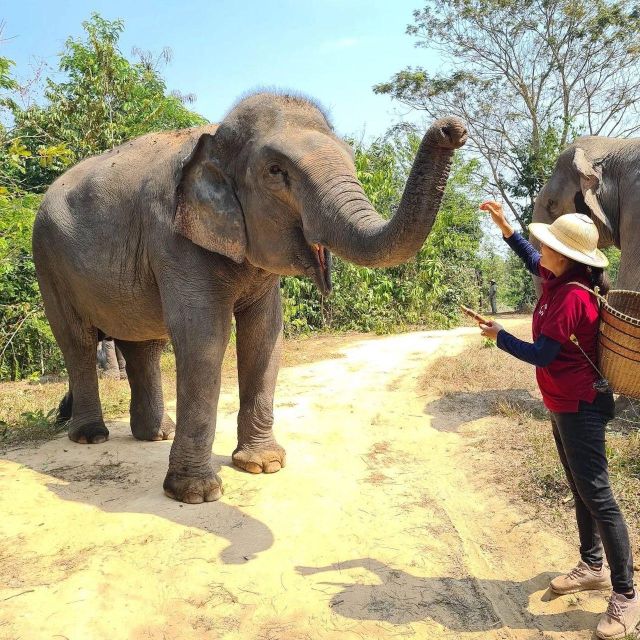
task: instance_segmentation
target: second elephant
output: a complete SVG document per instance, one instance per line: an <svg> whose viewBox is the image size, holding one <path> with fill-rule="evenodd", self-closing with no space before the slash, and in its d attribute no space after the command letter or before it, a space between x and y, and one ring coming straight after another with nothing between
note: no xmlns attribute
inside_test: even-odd
<svg viewBox="0 0 640 640"><path fill-rule="evenodd" d="M97 358L98 367L104 377L117 379L126 379L126 363L121 351L112 338L105 337L98 341Z"/></svg>
<svg viewBox="0 0 640 640"><path fill-rule="evenodd" d="M587 214L592 218L598 227L600 235L600 247L616 246L622 251L616 288L640 291L640 215L640 138L627 139L592 136L586 136L577 139L560 154L552 174L536 198L533 215L533 222L549 222L566 213L575 212Z"/></svg>

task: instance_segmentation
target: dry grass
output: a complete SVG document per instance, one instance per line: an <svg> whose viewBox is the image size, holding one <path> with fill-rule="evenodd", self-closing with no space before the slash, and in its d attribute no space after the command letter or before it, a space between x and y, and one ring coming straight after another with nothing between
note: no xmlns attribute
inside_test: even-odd
<svg viewBox="0 0 640 640"><path fill-rule="evenodd" d="M65 431L65 426L55 425L55 412L68 387L66 379L56 381L0 383L0 448L38 442L52 438ZM372 339L369 335L350 333L339 337L327 335L304 337L286 340L283 353L282 366L287 367L320 360L342 357L338 350L341 345L349 343L356 339ZM99 382L103 413L106 421L128 415L130 393L127 381L102 378ZM168 349L162 356L161 363L164 397L169 402L176 399L176 377L174 355ZM225 355L222 368L222 385L226 388L233 388L237 383L235 343L232 339Z"/></svg>
<svg viewBox="0 0 640 640"><path fill-rule="evenodd" d="M483 429L478 440L487 456L493 459L491 481L518 495L532 506L543 519L563 521L563 529L573 541L575 537L573 502L555 446L546 409L542 406L533 368L493 347L487 348L479 345L471 347L458 356L442 358L434 363L425 373L422 379L422 390L431 394L441 394L455 402L470 394L477 394L476 401L484 406L484 416L491 415L495 417L490 426ZM640 524L640 430L627 430L626 432L610 431L607 435L607 449L613 490L628 523L633 545L637 551L640 540L638 533ZM512 332L524 339L530 339L529 327L523 326Z"/></svg>
<svg viewBox="0 0 640 640"><path fill-rule="evenodd" d="M506 354L495 347L495 343L487 341L482 344L474 344L459 356L441 358L434 363L423 376L422 385L425 389L439 395L447 395L453 388L457 392L477 392L491 390L525 389L537 393L537 388L532 367ZM522 339L531 340L530 328L523 322L514 329L510 328L510 332Z"/></svg>

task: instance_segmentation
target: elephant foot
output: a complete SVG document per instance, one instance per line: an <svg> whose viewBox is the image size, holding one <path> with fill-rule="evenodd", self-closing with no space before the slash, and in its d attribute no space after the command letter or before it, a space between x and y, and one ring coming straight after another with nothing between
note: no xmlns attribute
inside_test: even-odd
<svg viewBox="0 0 640 640"><path fill-rule="evenodd" d="M78 426L74 426L72 421L69 427L68 434L69 439L80 444L99 444L108 440L109 436L109 432L103 421L99 421Z"/></svg>
<svg viewBox="0 0 640 640"><path fill-rule="evenodd" d="M196 477L182 476L169 471L167 474L163 484L164 493L169 497L178 501L190 504L198 504L204 502L210 502L218 500L222 496L223 492L222 481L215 473L205 477Z"/></svg>
<svg viewBox="0 0 640 640"><path fill-rule="evenodd" d="M165 413L160 425L151 426L147 424L145 425L143 420L136 420L132 418L131 425L132 434L136 439L144 441L152 441L173 440L175 433L175 424L171 418Z"/></svg>
<svg viewBox="0 0 640 640"><path fill-rule="evenodd" d="M262 448L252 447L238 447L234 452L232 456L233 464L237 467L254 474L263 473L274 473L285 467L286 459L286 454L285 450L274 442Z"/></svg>

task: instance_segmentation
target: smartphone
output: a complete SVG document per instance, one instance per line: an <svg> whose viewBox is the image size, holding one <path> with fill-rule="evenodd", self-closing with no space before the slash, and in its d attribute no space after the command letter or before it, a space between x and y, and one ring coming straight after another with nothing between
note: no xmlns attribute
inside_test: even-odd
<svg viewBox="0 0 640 640"><path fill-rule="evenodd" d="M463 305L460 305L460 310L468 316L480 324L489 324L490 321L478 313L467 307Z"/></svg>

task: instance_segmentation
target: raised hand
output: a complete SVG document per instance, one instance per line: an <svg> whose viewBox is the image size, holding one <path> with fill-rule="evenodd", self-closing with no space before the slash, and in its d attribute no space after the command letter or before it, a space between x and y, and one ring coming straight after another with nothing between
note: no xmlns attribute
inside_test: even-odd
<svg viewBox="0 0 640 640"><path fill-rule="evenodd" d="M484 201L479 207L479 209L489 213L493 221L501 230L505 238L510 237L515 231L507 221L501 203L494 201Z"/></svg>

